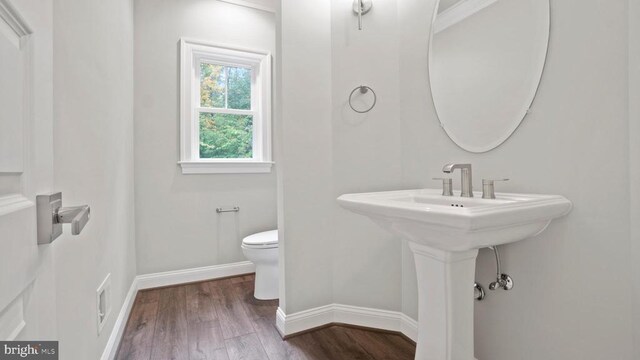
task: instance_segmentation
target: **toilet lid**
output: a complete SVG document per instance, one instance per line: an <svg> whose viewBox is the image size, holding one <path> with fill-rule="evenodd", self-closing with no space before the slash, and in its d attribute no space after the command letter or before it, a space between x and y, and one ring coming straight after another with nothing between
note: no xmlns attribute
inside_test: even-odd
<svg viewBox="0 0 640 360"><path fill-rule="evenodd" d="M244 238L242 242L245 245L251 246L255 246L278 245L278 234L277 230L267 231L253 234Z"/></svg>

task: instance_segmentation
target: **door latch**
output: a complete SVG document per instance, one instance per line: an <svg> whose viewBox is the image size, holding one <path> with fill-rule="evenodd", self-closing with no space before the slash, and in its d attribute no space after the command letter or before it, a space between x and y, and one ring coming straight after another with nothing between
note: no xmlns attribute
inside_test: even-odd
<svg viewBox="0 0 640 360"><path fill-rule="evenodd" d="M62 224L67 223L71 224L72 235L78 235L89 221L90 217L90 207L86 205L71 207L62 207L62 193L58 192L52 194L36 196L37 214L37 241L39 245L52 243L63 231Z"/></svg>

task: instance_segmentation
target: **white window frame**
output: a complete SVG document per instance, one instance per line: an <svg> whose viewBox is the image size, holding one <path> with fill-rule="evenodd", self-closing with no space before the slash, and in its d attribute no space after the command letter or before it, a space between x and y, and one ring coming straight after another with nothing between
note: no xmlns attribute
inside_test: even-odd
<svg viewBox="0 0 640 360"><path fill-rule="evenodd" d="M273 164L272 159L271 134L271 54L267 52L245 49L216 44L192 39L182 38L180 42L181 54L181 100L180 123L181 141L179 162L183 174L249 173L269 173ZM247 67L252 69L251 103L251 110L216 109L216 112L249 115L253 115L253 142L252 146L253 158L215 159L201 159L199 153L199 111L205 111L200 105L200 62L207 62L236 67Z"/></svg>

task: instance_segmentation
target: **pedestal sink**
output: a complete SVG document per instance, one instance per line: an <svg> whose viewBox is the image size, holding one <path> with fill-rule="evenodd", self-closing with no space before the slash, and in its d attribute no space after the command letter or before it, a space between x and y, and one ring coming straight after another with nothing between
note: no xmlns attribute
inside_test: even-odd
<svg viewBox="0 0 640 360"><path fill-rule="evenodd" d="M561 196L497 193L495 199L482 199L478 192L471 198L441 196L441 190L419 189L342 195L337 199L341 206L353 212L367 216L384 228L408 240L414 255L417 273L419 301L418 333L416 359L423 360L474 360L473 308L474 302L473 289L476 258L480 248L515 242L532 237L545 230L552 220L568 213L572 206L570 201Z"/></svg>

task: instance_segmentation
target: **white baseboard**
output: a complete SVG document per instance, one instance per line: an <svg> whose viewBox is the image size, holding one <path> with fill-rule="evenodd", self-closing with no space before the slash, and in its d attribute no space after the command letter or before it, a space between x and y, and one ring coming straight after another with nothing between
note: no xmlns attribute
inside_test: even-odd
<svg viewBox="0 0 640 360"><path fill-rule="evenodd" d="M418 333L418 322L404 313L401 313L400 326L400 332L407 337L417 343Z"/></svg>
<svg viewBox="0 0 640 360"><path fill-rule="evenodd" d="M334 315L333 308L334 304L331 304L287 315L279 306L276 315L276 327L282 336L287 336L318 327L334 322Z"/></svg>
<svg viewBox="0 0 640 360"><path fill-rule="evenodd" d="M400 312L360 307L338 304L331 304L287 315L279 307L277 311L276 322L276 326L281 335L286 336L322 326L332 323L339 323L399 332L406 336L414 341L417 339L417 321Z"/></svg>
<svg viewBox="0 0 640 360"><path fill-rule="evenodd" d="M124 333L125 328L137 294L138 289L137 282L137 277L134 278L117 317L113 328L101 357L101 360L110 360L115 358L121 339Z"/></svg>
<svg viewBox="0 0 640 360"><path fill-rule="evenodd" d="M137 294L138 290L160 287L227 277L245 274L255 272L255 267L253 263L247 261L235 263L219 265L175 271L141 275L135 277L126 296L101 357L101 360L113 360L115 357Z"/></svg>
<svg viewBox="0 0 640 360"><path fill-rule="evenodd" d="M138 286L139 289L146 289L207 280L212 279L234 276L255 272L255 265L249 261L235 263L211 266L182 270L163 272L159 273L147 274L137 276Z"/></svg>

